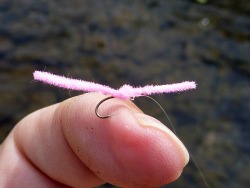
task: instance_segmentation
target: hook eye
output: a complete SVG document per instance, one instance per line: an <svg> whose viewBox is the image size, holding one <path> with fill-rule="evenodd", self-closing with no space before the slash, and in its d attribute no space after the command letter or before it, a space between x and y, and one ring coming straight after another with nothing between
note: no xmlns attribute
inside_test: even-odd
<svg viewBox="0 0 250 188"><path fill-rule="evenodd" d="M111 117L113 114L108 115L104 116L100 115L98 111L101 104L106 101L110 99L114 98L116 97L110 96L108 97L103 99L97 104L95 108L95 112L96 116L102 119L105 119Z"/></svg>

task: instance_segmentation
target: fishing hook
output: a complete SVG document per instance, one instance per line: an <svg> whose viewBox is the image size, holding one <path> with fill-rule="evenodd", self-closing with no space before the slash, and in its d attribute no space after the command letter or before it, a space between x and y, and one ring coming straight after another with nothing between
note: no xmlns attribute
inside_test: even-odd
<svg viewBox="0 0 250 188"><path fill-rule="evenodd" d="M95 112L96 116L102 119L105 119L111 117L113 114L108 115L104 116L100 115L98 111L99 108L102 103L110 99L114 98L116 97L110 96L108 97L103 99L97 104L95 108Z"/></svg>

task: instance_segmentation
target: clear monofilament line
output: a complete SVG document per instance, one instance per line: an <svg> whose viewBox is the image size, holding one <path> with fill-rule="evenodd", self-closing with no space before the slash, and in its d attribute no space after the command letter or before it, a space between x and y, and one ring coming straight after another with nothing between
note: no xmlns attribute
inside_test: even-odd
<svg viewBox="0 0 250 188"><path fill-rule="evenodd" d="M210 188L210 186L205 177L203 172L202 171L193 155L189 152L190 157L199 173L201 180L204 184L204 185L206 188ZM148 98L155 102L162 111L169 122L171 128L173 133L177 136L178 136L175 128L170 118L165 110L158 101L153 98L149 96L143 96Z"/></svg>

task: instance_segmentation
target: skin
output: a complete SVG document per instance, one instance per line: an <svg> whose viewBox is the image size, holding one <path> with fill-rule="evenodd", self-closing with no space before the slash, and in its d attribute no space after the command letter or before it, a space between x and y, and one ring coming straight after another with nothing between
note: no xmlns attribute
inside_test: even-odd
<svg viewBox="0 0 250 188"><path fill-rule="evenodd" d="M109 118L105 119L101 119L96 116L94 112L96 104L106 96L95 93L88 93L83 95L71 98L63 102L39 110L28 115L18 123L0 147L0 187L6 188L11 187L34 187L38 188L55 187L95 187L107 182L120 187L158 187L176 180L180 175L189 158L188 153L181 141L164 125L157 120L151 117L146 115L130 101L116 99L112 99L104 102L99 109L99 113L104 115L115 114Z"/></svg>

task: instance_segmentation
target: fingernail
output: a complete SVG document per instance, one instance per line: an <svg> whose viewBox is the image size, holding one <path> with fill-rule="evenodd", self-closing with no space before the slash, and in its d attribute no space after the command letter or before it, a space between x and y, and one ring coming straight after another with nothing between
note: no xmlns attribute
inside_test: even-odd
<svg viewBox="0 0 250 188"><path fill-rule="evenodd" d="M142 126L144 126L153 127L158 129L164 133L165 134L167 134L168 138L172 139L172 141L176 143L180 148L183 153L184 159L186 161L186 165L188 163L189 159L189 154L185 146L184 145L173 132L158 120L152 117L145 114L139 113L135 113L135 116L138 120Z"/></svg>

